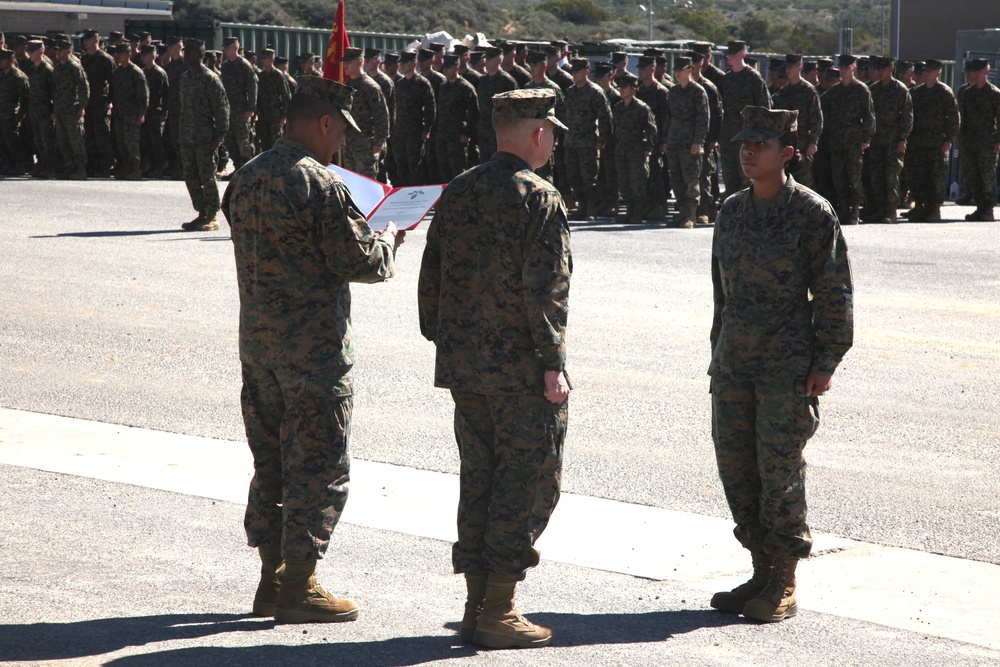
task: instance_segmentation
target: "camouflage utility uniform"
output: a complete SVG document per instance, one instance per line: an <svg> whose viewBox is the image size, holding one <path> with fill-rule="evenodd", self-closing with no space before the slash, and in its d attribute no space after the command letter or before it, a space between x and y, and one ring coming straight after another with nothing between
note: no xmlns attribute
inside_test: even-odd
<svg viewBox="0 0 1000 667"><path fill-rule="evenodd" d="M823 128L824 121L818 93L813 85L803 78L796 84L788 83L777 91L772 100L773 108L798 111L797 148L801 154L801 167L793 174L798 183L813 189L813 172L814 156L807 153L808 147L812 144L818 145Z"/></svg>
<svg viewBox="0 0 1000 667"><path fill-rule="evenodd" d="M895 213L900 205L900 173L903 167L904 152L898 150L900 142L907 142L913 123L913 111L911 97L905 86L893 77L888 84L873 83L870 88L875 116L875 131L865 158L869 162L870 186L874 201L867 203L870 208L895 221Z"/></svg>
<svg viewBox="0 0 1000 667"><path fill-rule="evenodd" d="M29 114L35 151L43 168L50 176L57 164L57 147L54 123L52 119L53 112L54 70L51 61L44 57L39 65L31 67L28 72L29 82Z"/></svg>
<svg viewBox="0 0 1000 667"><path fill-rule="evenodd" d="M107 107L110 101L110 85L116 66L114 58L105 51L99 49L92 55L88 53L83 54L80 63L85 71L89 86L90 94L84 119L86 148L88 159L88 171L92 173L109 173L114 166L115 158L114 138L111 132L111 124Z"/></svg>
<svg viewBox="0 0 1000 667"><path fill-rule="evenodd" d="M945 200L945 179L948 163L948 153L942 150L943 145L952 143L959 130L960 118L956 97L949 86L939 82L929 88L924 83L911 90L913 109L913 127L908 144L904 166L908 186L917 205L923 208L938 208Z"/></svg>
<svg viewBox="0 0 1000 667"><path fill-rule="evenodd" d="M111 83L112 114L115 139L119 162L115 177L131 177L140 175L140 149L141 131L139 120L146 112L149 102L149 92L146 79L141 69L129 61L125 66L116 66Z"/></svg>
<svg viewBox="0 0 1000 667"><path fill-rule="evenodd" d="M89 96L89 87L86 75L79 61L71 55L66 63L56 63L53 69L53 110L58 151L64 172L75 168L78 174L85 173L87 164L87 154L84 134L85 124L80 112L87 107Z"/></svg>
<svg viewBox="0 0 1000 667"><path fill-rule="evenodd" d="M273 67L270 71L262 71L259 76L258 83L257 116L256 131L261 150L269 150L280 135L282 124L292 93L288 80L284 73Z"/></svg>
<svg viewBox="0 0 1000 667"><path fill-rule="evenodd" d="M425 137L435 124L436 110L434 93L429 81L415 72L411 78L402 77L395 83L395 92L397 115L394 131L390 139L392 150L399 176L399 185L407 186L420 184L424 180L422 171L425 146Z"/></svg>
<svg viewBox="0 0 1000 667"><path fill-rule="evenodd" d="M479 116L482 120L478 127L478 144L480 157L483 162L490 160L497 149L496 135L492 123L493 97L494 95L515 90L519 88L517 81L508 73L501 69L494 75L484 74L481 78L477 87L477 95L479 106Z"/></svg>
<svg viewBox="0 0 1000 667"><path fill-rule="evenodd" d="M669 91L666 122L662 140L667 146L666 158L678 207L696 209L700 202L701 184L700 180L703 164L703 154L691 154L692 145L704 146L710 120L709 101L705 89L698 83L691 81L685 86L676 83Z"/></svg>
<svg viewBox="0 0 1000 667"><path fill-rule="evenodd" d="M477 136L479 119L479 106L475 90L469 82L460 76L453 82L446 81L440 85L436 96L438 129L434 137L434 147L436 152L438 168L443 182L448 182L467 168L468 160L468 144L461 141L460 136L466 136L469 142L473 142Z"/></svg>
<svg viewBox="0 0 1000 667"><path fill-rule="evenodd" d="M252 119L257 110L258 80L253 68L245 58L238 56L234 59L224 61L221 66L221 78L229 104L229 125L225 138L225 146L236 170L238 169L256 153Z"/></svg>
<svg viewBox="0 0 1000 667"><path fill-rule="evenodd" d="M991 209L997 202L996 174L997 162L996 146L1000 144L1000 89L988 82L983 87L969 86L960 99L961 127L959 131L960 161L963 178L977 206L981 209Z"/></svg>
<svg viewBox="0 0 1000 667"><path fill-rule="evenodd" d="M828 113L824 113L824 122L829 128L829 141L827 146L836 196L835 207L840 213L840 219L853 219L852 208L860 207L864 202L862 176L863 144L870 143L875 127L875 118L871 95L867 86L856 79L849 84L841 83L834 86L826 93Z"/></svg>
<svg viewBox="0 0 1000 667"><path fill-rule="evenodd" d="M607 96L599 86L588 80L581 86L572 85L566 90L565 97L568 130L563 141L568 182L583 211L589 207L592 214L597 212L599 195L597 184L599 161L597 144L606 144L610 139L612 126L611 111Z"/></svg>
<svg viewBox="0 0 1000 667"><path fill-rule="evenodd" d="M723 114L719 140L723 176L727 195L731 195L749 186L740 164L739 155L740 144L730 140L742 127L741 113L746 106L772 107L771 100L765 82L757 70L748 66L739 72L731 71L726 73L719 88L723 106Z"/></svg>
<svg viewBox="0 0 1000 667"><path fill-rule="evenodd" d="M648 106L640 100L634 98L629 104L622 100L614 106L615 170L619 192L627 207L631 221L640 221L645 212L647 201L647 184L649 177L649 160L644 153L657 150L657 130L653 115Z"/></svg>
<svg viewBox="0 0 1000 667"><path fill-rule="evenodd" d="M372 150L380 147L384 149L389 133L389 116L386 101L378 84L367 74L362 73L358 78L346 80L346 84L354 89L353 107L351 112L361 131L348 133L343 154L345 168L373 179L377 178L379 154Z"/></svg>
<svg viewBox="0 0 1000 667"><path fill-rule="evenodd" d="M179 141L185 182L194 208L204 220L213 220L219 209L219 196L216 182L217 152L210 144L224 140L229 122L229 107L224 87L217 74L203 65L196 72L186 71L180 81L180 104Z"/></svg>
<svg viewBox="0 0 1000 667"><path fill-rule="evenodd" d="M374 235L357 208L343 182L302 145L280 137L272 148L235 174L224 196L223 211L232 228L240 301L240 356L243 380L241 402L248 443L254 458L254 476L251 482L244 524L250 547L279 545L284 560L307 560L322 557L347 500L349 476L349 442L353 387L351 369L354 362L350 316L350 282L372 283L387 280L394 272L393 244Z"/></svg>
<svg viewBox="0 0 1000 667"><path fill-rule="evenodd" d="M812 541L806 518L804 446L819 425L818 399L804 396L805 379L811 371L832 374L853 342L853 292L847 249L837 219L828 203L790 178L773 200L754 200L752 188L729 197L720 210L713 239L712 268L715 312L711 335L712 430L719 472L736 526L734 535L747 550L804 559L810 552Z"/></svg>

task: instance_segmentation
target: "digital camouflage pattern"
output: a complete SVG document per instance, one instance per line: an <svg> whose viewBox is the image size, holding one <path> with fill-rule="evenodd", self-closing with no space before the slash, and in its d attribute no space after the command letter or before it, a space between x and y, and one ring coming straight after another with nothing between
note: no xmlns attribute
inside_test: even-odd
<svg viewBox="0 0 1000 667"><path fill-rule="evenodd" d="M815 157L807 154L808 147L812 144L818 145L823 129L824 120L818 92L812 84L803 78L796 84L788 83L776 92L772 99L772 108L798 111L798 120L797 141L802 160L799 170L793 174L799 184L813 188L812 167Z"/></svg>
<svg viewBox="0 0 1000 667"><path fill-rule="evenodd" d="M606 144L612 135L612 118L607 96L599 86L588 80L581 86L572 85L566 90L565 97L568 130L563 140L566 156L566 168L568 181L578 200L597 205L599 197L597 181L599 169L597 143Z"/></svg>
<svg viewBox="0 0 1000 667"><path fill-rule="evenodd" d="M667 148L666 158L672 186L677 197L679 206L696 205L700 202L701 184L700 180L703 161L703 155L692 155L691 148L696 144L704 147L710 116L708 96L704 88L696 82L691 81L685 86L677 84L672 87L668 97L667 114L664 138Z"/></svg>
<svg viewBox="0 0 1000 667"><path fill-rule="evenodd" d="M538 564L540 555L533 545L544 530L560 496L563 449L568 422L568 400L556 406L541 396L482 395L453 389L451 393L455 404L454 427L460 455L460 493L458 509L458 540L453 544L452 556L454 573L485 574L490 572L523 577L524 571Z"/></svg>
<svg viewBox="0 0 1000 667"><path fill-rule="evenodd" d="M381 70L377 70L373 80L379 85L386 103L389 122L389 137L394 129L396 112L395 91L394 82Z"/></svg>
<svg viewBox="0 0 1000 667"><path fill-rule="evenodd" d="M913 108L913 127L905 155L904 166L907 183L915 201L939 207L945 200L945 176L949 156L941 150L945 143L953 143L958 132L960 123L957 99L949 86L938 82L932 87L927 87L924 83L910 90Z"/></svg>
<svg viewBox="0 0 1000 667"><path fill-rule="evenodd" d="M169 62L165 68L168 80L169 97L167 111L167 124L166 135L172 170L180 171L180 117L181 113L180 92L180 79L188 69L183 60L179 59Z"/></svg>
<svg viewBox="0 0 1000 667"><path fill-rule="evenodd" d="M350 319L350 282L378 283L394 273L394 251L390 242L372 233L343 182L302 145L281 137L273 148L257 157L234 175L224 195L223 210L232 230L240 300L240 353L244 382L242 405L248 441L255 460L255 474L250 489L245 525L250 546L280 543L285 560L321 557L346 501L348 489L353 347Z"/></svg>
<svg viewBox="0 0 1000 667"><path fill-rule="evenodd" d="M343 152L345 168L373 179L378 177L378 155L372 152L374 148L383 147L389 135L389 117L386 102L378 85L369 75L363 73L357 79L348 79L345 83L354 90L353 106L351 112L361 132L349 132L346 138L346 145Z"/></svg>
<svg viewBox="0 0 1000 667"><path fill-rule="evenodd" d="M436 104L433 90L429 81L421 75L415 73L411 78L402 77L395 83L395 89L397 116L395 127L391 138L392 150L399 176L399 185L418 185L422 180L422 164L425 147L424 137L434 127L436 115Z"/></svg>
<svg viewBox="0 0 1000 667"><path fill-rule="evenodd" d="M705 90L708 99L710 116L708 131L706 135L706 148L702 157L702 165L700 179L700 197L698 212L699 217L703 215L714 221L715 211L715 200L718 188L717 175L719 150L718 146L723 110L721 98L717 87L713 81L704 76L704 69L709 63L705 63L701 77L696 80Z"/></svg>
<svg viewBox="0 0 1000 667"><path fill-rule="evenodd" d="M54 122L52 118L53 106L54 69L50 61L43 56L42 61L38 66L33 66L27 70L29 81L29 116L36 155L44 167L50 170L56 167L58 154Z"/></svg>
<svg viewBox="0 0 1000 667"><path fill-rule="evenodd" d="M875 114L870 92L866 85L855 79L850 84L840 83L830 88L824 96L827 100L828 113L824 113L824 123L829 129L830 140L827 144L832 182L835 193L835 206L842 212L853 206L861 206L864 202L864 190L862 180L862 163L863 157L862 144L870 143L875 129Z"/></svg>
<svg viewBox="0 0 1000 667"><path fill-rule="evenodd" d="M541 82L531 81L523 86L522 90L552 90L556 96L555 113L556 117L565 128L567 118L564 95L558 85L545 76ZM563 142L564 131L557 127L554 132L557 144L547 164L535 171L549 182L555 183L556 154L559 143Z"/></svg>
<svg viewBox="0 0 1000 667"><path fill-rule="evenodd" d="M0 163L7 167L30 162L28 147L24 145L20 129L21 121L27 116L29 100L29 81L27 75L15 66L7 74L0 72Z"/></svg>
<svg viewBox="0 0 1000 667"><path fill-rule="evenodd" d="M146 112L149 101L149 92L146 79L141 69L129 61L125 66L117 67L113 75L111 88L113 108L112 112L115 140L119 162L116 176L138 173L140 164L140 145L141 131L138 121Z"/></svg>
<svg viewBox="0 0 1000 667"><path fill-rule="evenodd" d="M210 146L216 142L222 142L228 129L229 117L229 106L223 85L217 74L203 65L198 70L185 72L180 79L180 92L181 104L179 128L179 139L184 180L194 209L208 219L213 218L219 209L218 189L216 183L217 151Z"/></svg>
<svg viewBox="0 0 1000 667"><path fill-rule="evenodd" d="M258 80L258 89L256 134L262 151L271 148L281 133L282 124L292 93L288 79L280 70L273 68L269 71L261 71Z"/></svg>
<svg viewBox="0 0 1000 667"><path fill-rule="evenodd" d="M167 166L167 153L164 134L170 95L168 77L165 71L154 63L152 67L143 69L149 91L149 102L145 115L145 121L141 129L141 152L144 162L148 163L150 169L159 171Z"/></svg>
<svg viewBox="0 0 1000 667"><path fill-rule="evenodd" d="M745 548L801 558L808 556L812 541L806 521L803 448L818 426L818 400L805 396L805 378L811 371L832 374L853 342L853 288L846 244L829 203L789 178L774 200L754 202L752 188L728 198L720 211L714 232L712 264L715 314L711 333L712 429L719 472L736 525L735 534Z"/></svg>
<svg viewBox="0 0 1000 667"><path fill-rule="evenodd" d="M959 98L961 122L959 133L961 171L963 179L977 205L985 208L995 205L997 200L996 176L997 154L993 148L1000 143L1000 89L988 82L981 89L970 85Z"/></svg>
<svg viewBox="0 0 1000 667"><path fill-rule="evenodd" d="M665 142L665 136L667 125L669 91L661 84L655 81L649 85L645 85L640 82L635 94L636 99L645 103L651 111L657 130L657 136L652 154L647 160L649 171L647 186L646 201L649 206L665 206L669 191L664 181L664 159L659 150L659 146Z"/></svg>
<svg viewBox="0 0 1000 667"><path fill-rule="evenodd" d="M54 123L59 157L65 167L75 166L78 171L84 169L87 164L87 154L84 134L85 130L85 123L79 112L87 107L89 96L89 85L84 71L80 63L71 55L66 63L56 63L53 68L53 110L55 117Z"/></svg>
<svg viewBox="0 0 1000 667"><path fill-rule="evenodd" d="M741 111L748 106L771 108L771 99L764 81L758 71L752 67L748 66L739 72L729 71L723 77L722 84L718 86L723 105L723 113L719 138L723 177L728 195L750 186L739 163L739 144L731 142L732 137L742 128Z"/></svg>
<svg viewBox="0 0 1000 667"><path fill-rule="evenodd" d="M657 128L651 111L647 105L640 100L634 99L627 105L623 99L613 107L615 147L614 158L616 176L620 195L632 211L643 212L647 201L647 183L649 179L649 162L645 155L647 151L657 150Z"/></svg>
<svg viewBox="0 0 1000 667"><path fill-rule="evenodd" d="M468 142L473 142L478 135L479 105L475 90L469 82L460 76L453 82L446 81L439 87L436 99L438 130L433 137L437 158L438 168L443 182L448 182L467 168L468 162ZM467 138L467 144L460 141L463 136Z"/></svg>
<svg viewBox="0 0 1000 667"><path fill-rule="evenodd" d="M603 210L613 212L617 209L619 197L619 191L615 160L615 148L616 142L613 130L609 136L600 157L598 179L601 196L600 206ZM612 111L612 130L614 126L614 116L613 109L622 98L615 87L611 86L604 91L609 107Z"/></svg>
<svg viewBox="0 0 1000 667"><path fill-rule="evenodd" d="M418 285L418 303L422 336L436 343L435 386L450 388L455 402L455 430L461 461L458 539L452 552L455 572L477 573L492 572L520 576L539 559L532 545L544 529L559 497L562 453L568 414L567 402L557 406L544 399L544 370L563 370L566 362L565 333L572 262L569 229L563 200L555 188L532 171L527 162L509 153L497 153L494 158L456 178L445 191L428 232Z"/></svg>
<svg viewBox="0 0 1000 667"><path fill-rule="evenodd" d="M258 81L257 76L253 68L245 58L238 56L234 59L224 61L221 66L221 78L229 104L229 125L225 138L226 148L235 168L239 168L256 153L252 119L246 114L257 111Z"/></svg>
<svg viewBox="0 0 1000 667"><path fill-rule="evenodd" d="M481 159L485 162L491 159L497 148L496 136L492 125L493 97L498 94L515 90L519 88L517 81L509 74L501 69L494 75L484 74L477 87L477 96L479 104L479 115L482 120L478 127L478 146Z"/></svg>
<svg viewBox="0 0 1000 667"><path fill-rule="evenodd" d="M911 97L906 87L893 77L888 84L874 83L869 86L876 117L875 129L870 146L865 157L868 164L872 197L876 208L884 206L886 211L891 212L899 207L900 199L899 177L903 166L903 153L897 151L899 141L907 141L913 125L913 113Z"/></svg>
<svg viewBox="0 0 1000 667"><path fill-rule="evenodd" d="M84 119L86 148L90 170L108 172L114 167L115 155L115 141L112 135L109 115L106 107L111 100L111 82L116 66L113 57L99 48L94 54L84 53L81 58L81 64L86 74L90 90L90 94Z"/></svg>

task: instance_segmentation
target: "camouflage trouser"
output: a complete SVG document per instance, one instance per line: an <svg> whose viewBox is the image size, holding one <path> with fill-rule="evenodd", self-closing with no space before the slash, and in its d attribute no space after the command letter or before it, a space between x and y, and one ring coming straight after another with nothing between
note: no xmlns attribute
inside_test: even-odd
<svg viewBox="0 0 1000 667"><path fill-rule="evenodd" d="M168 110L166 137L166 141L168 154L170 162L170 169L179 173L182 171L182 163L180 151L179 124L179 118L180 110Z"/></svg>
<svg viewBox="0 0 1000 667"><path fill-rule="evenodd" d="M836 197L836 191L833 181L833 176L831 160L831 154L829 148L825 146L820 146L815 155L812 169L813 177L813 184L812 188L834 206L835 210L839 210L837 206Z"/></svg>
<svg viewBox="0 0 1000 667"><path fill-rule="evenodd" d="M703 163L703 155L691 155L690 144L676 147L670 146L666 154L668 166L671 176L671 180L677 200L678 206L689 205L698 205L700 200L700 179Z"/></svg>
<svg viewBox="0 0 1000 667"><path fill-rule="evenodd" d="M836 201L834 203L839 216L854 206L861 206L864 202L864 191L862 181L863 153L860 145L852 145L840 143L829 146L829 158L832 178Z"/></svg>
<svg viewBox="0 0 1000 667"><path fill-rule="evenodd" d="M960 146L960 161L962 176L977 206L983 208L989 208L995 206L997 202L996 174L997 166L997 154L993 150L993 145L989 143L977 145L968 140Z"/></svg>
<svg viewBox="0 0 1000 667"><path fill-rule="evenodd" d="M598 200L597 180L599 169L598 153L595 146L589 147L566 147L565 152L566 171L568 182L578 202L582 205L586 203L597 206Z"/></svg>
<svg viewBox="0 0 1000 667"><path fill-rule="evenodd" d="M398 176L398 186L405 186L420 185L424 182L422 163L424 156L425 143L420 130L403 132L397 127L395 133L390 139Z"/></svg>
<svg viewBox="0 0 1000 667"><path fill-rule="evenodd" d="M250 485L244 523L249 547L280 544L283 559L302 560L322 558L347 501L350 469L349 440L353 397L338 395L333 390L339 379L291 368L269 368L244 361L241 401L247 439L254 459L254 476Z"/></svg>
<svg viewBox="0 0 1000 667"><path fill-rule="evenodd" d="M932 206L940 206L945 200L946 188L945 179L949 157L941 149L941 143L924 146L912 143L907 148L904 166L908 186L914 201Z"/></svg>
<svg viewBox="0 0 1000 667"><path fill-rule="evenodd" d="M565 149L560 138L560 142L554 147L551 160L552 168L552 181L561 194L565 198L570 198L571 194L567 171L566 156Z"/></svg>
<svg viewBox="0 0 1000 667"><path fill-rule="evenodd" d="M622 146L617 146L615 154L615 167L619 190L621 197L632 210L643 212L646 202L647 183L650 177L649 161L645 156L641 148L629 150Z"/></svg>
<svg viewBox="0 0 1000 667"><path fill-rule="evenodd" d="M75 113L56 113L55 128L59 157L64 167L68 170L72 164L78 170L87 168L87 154L85 144L85 121Z"/></svg>
<svg viewBox="0 0 1000 667"><path fill-rule="evenodd" d="M647 205L651 208L657 206L666 207L669 192L665 185L664 173L669 173L666 163L666 159L665 155L659 153L659 147L654 147L652 156L648 160L649 174L647 184Z"/></svg>
<svg viewBox="0 0 1000 667"><path fill-rule="evenodd" d="M88 105L84 119L87 161L88 171L108 171L113 168L115 161L114 137L112 137L110 119L103 103Z"/></svg>
<svg viewBox="0 0 1000 667"><path fill-rule="evenodd" d="M743 172L739 157L741 142L729 141L739 130L738 126L727 131L723 130L720 135L719 144L720 156L722 167L722 172L726 190L725 192L727 197L750 186L750 183Z"/></svg>
<svg viewBox="0 0 1000 667"><path fill-rule="evenodd" d="M282 122L282 117L274 118L258 118L256 125L256 134L261 151L266 151L272 148L276 140L280 137Z"/></svg>
<svg viewBox="0 0 1000 667"><path fill-rule="evenodd" d="M34 151L42 165L47 169L54 169L57 165L57 155L58 151L56 141L55 126L49 114L39 116L33 113L31 117L32 133L34 144Z"/></svg>
<svg viewBox="0 0 1000 667"><path fill-rule="evenodd" d="M443 182L449 182L456 176L465 171L468 159L467 145L460 142L457 138L439 136L435 142L435 149L437 157L438 168Z"/></svg>
<svg viewBox="0 0 1000 667"><path fill-rule="evenodd" d="M813 168L815 155L810 156L805 153L808 147L800 144L799 149L801 157L801 163L799 169L792 175L798 183L806 187L813 188Z"/></svg>
<svg viewBox="0 0 1000 667"><path fill-rule="evenodd" d="M225 136L225 144L230 157L234 165L234 169L238 169L255 155L252 119L247 117L246 112L242 111L231 111L228 130Z"/></svg>
<svg viewBox="0 0 1000 667"><path fill-rule="evenodd" d="M164 139L164 130L165 122L162 116L147 115L144 123L141 127L141 157L150 170L161 170L167 168L167 154Z"/></svg>
<svg viewBox="0 0 1000 667"><path fill-rule="evenodd" d="M140 143L141 129L137 122L137 118L124 116L115 114L114 130L116 147L119 158L119 164L116 174L129 174L139 171L140 163Z"/></svg>
<svg viewBox="0 0 1000 667"><path fill-rule="evenodd" d="M432 127L430 139L425 151L424 174L427 183L432 184L437 184L443 182L441 178L437 160L436 150L434 148L434 144L438 130L436 125Z"/></svg>
<svg viewBox="0 0 1000 667"><path fill-rule="evenodd" d="M702 156L702 165L699 180L699 194L700 198L698 210L698 215L707 215L713 223L717 210L713 187L717 189L717 171L718 149L708 150L707 147Z"/></svg>
<svg viewBox="0 0 1000 667"><path fill-rule="evenodd" d="M497 141L495 131L491 124L487 124L485 130L479 130L478 145L481 162L487 162L497 151Z"/></svg>
<svg viewBox="0 0 1000 667"><path fill-rule="evenodd" d="M600 195L602 209L611 209L612 214L617 207L619 198L617 176L614 157L614 142L609 142L601 152L599 160L598 188Z"/></svg>
<svg viewBox="0 0 1000 667"><path fill-rule="evenodd" d="M568 421L568 400L556 406L541 396L480 395L452 390L455 407L454 427L461 461L458 519L458 539L453 548L453 566L456 573L496 573L523 577L525 571L539 563L539 552L532 547L544 530L559 498L563 447Z"/></svg>
<svg viewBox="0 0 1000 667"><path fill-rule="evenodd" d="M20 166L24 164L28 156L18 127L18 123L13 113L0 117L0 162L8 166L16 165Z"/></svg>
<svg viewBox="0 0 1000 667"><path fill-rule="evenodd" d="M349 138L343 150L343 167L349 170L372 179L376 179L378 174L378 155L372 152L372 141L370 137L359 136L357 140Z"/></svg>
<svg viewBox="0 0 1000 667"><path fill-rule="evenodd" d="M899 178L903 165L903 154L896 152L896 144L888 146L870 146L866 153L866 159L869 165L870 190L873 198L869 203L870 208L889 212L899 208L900 198L900 189Z"/></svg>
<svg viewBox="0 0 1000 667"><path fill-rule="evenodd" d="M194 209L206 217L210 219L216 215L220 207L219 194L216 180L217 152L208 144L182 144L180 148L185 183L187 187Z"/></svg>
<svg viewBox="0 0 1000 667"><path fill-rule="evenodd" d="M810 554L812 539L806 520L804 447L820 424L817 398L804 396L804 380L763 382L712 379L711 383L712 399L712 432L720 478L736 525L733 533L746 549L762 548L767 553L804 558Z"/></svg>

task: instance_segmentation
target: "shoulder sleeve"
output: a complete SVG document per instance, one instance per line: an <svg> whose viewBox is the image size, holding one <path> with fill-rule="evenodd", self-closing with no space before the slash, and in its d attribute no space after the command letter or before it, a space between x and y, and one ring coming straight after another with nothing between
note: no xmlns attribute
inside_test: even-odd
<svg viewBox="0 0 1000 667"><path fill-rule="evenodd" d="M546 370L563 370L566 362L565 332L569 307L569 286L572 269L572 260L569 229L565 207L558 193L546 190L529 195L528 208L535 220L529 228L539 230L527 249L522 270L522 284L524 304L531 334Z"/></svg>

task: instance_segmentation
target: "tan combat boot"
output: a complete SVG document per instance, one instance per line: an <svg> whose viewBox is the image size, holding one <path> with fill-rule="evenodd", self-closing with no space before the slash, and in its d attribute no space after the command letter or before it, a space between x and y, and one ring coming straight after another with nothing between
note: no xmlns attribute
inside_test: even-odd
<svg viewBox="0 0 1000 667"><path fill-rule="evenodd" d="M548 646L552 639L552 631L546 627L535 625L522 616L514 606L514 595L518 577L491 573L488 577L483 608L478 621L473 640L478 645L490 648L532 648Z"/></svg>
<svg viewBox="0 0 1000 667"><path fill-rule="evenodd" d="M464 615L461 624L460 637L463 642L469 643L473 642L478 620L483 608L487 585L487 574L466 574L465 578L467 589L467 598Z"/></svg>
<svg viewBox="0 0 1000 667"><path fill-rule="evenodd" d="M209 218L206 214L202 219L200 223L195 224L188 228L188 230L197 232L204 231L215 231L219 229L217 214L212 216Z"/></svg>
<svg viewBox="0 0 1000 667"><path fill-rule="evenodd" d="M355 620L359 615L358 605L352 600L333 597L317 584L315 575L316 559L308 560L285 560L278 570L280 584L274 614L276 623L339 622Z"/></svg>
<svg viewBox="0 0 1000 667"><path fill-rule="evenodd" d="M748 618L764 622L776 622L793 617L797 614L796 586L795 574L798 558L780 556L775 558L775 562L768 583L760 593L746 604L742 614Z"/></svg>
<svg viewBox="0 0 1000 667"><path fill-rule="evenodd" d="M182 223L181 228L185 230L190 230L194 227L202 224L205 219L203 214L199 213L194 219L186 223Z"/></svg>
<svg viewBox="0 0 1000 667"><path fill-rule="evenodd" d="M261 577L254 598L252 612L255 616L264 617L273 617L279 589L279 580L277 576L277 570L282 563L280 545L268 545L258 547L261 563Z"/></svg>
<svg viewBox="0 0 1000 667"><path fill-rule="evenodd" d="M693 229L695 226L697 206L692 204L686 204L682 210L682 215L681 228Z"/></svg>
<svg viewBox="0 0 1000 667"><path fill-rule="evenodd" d="M722 612L738 614L742 612L746 604L763 590L770 578L774 557L759 550L750 550L753 564L753 574L750 580L729 591L716 592L711 599L710 606Z"/></svg>

